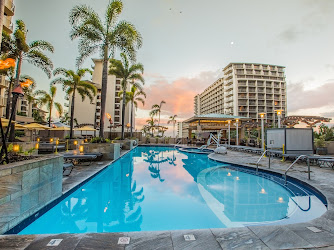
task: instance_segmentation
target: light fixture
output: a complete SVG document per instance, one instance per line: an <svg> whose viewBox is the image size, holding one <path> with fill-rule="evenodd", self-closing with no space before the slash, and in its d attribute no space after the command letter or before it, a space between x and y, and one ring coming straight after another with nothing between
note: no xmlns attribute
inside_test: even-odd
<svg viewBox="0 0 334 250"><path fill-rule="evenodd" d="M40 138L37 138L37 142L40 142Z"/></svg>
<svg viewBox="0 0 334 250"><path fill-rule="evenodd" d="M56 145L59 145L59 140L56 140Z"/></svg>
<svg viewBox="0 0 334 250"><path fill-rule="evenodd" d="M262 194L266 194L265 189L263 187L260 192Z"/></svg>
<svg viewBox="0 0 334 250"><path fill-rule="evenodd" d="M226 175L228 176L232 176L230 172Z"/></svg>
<svg viewBox="0 0 334 250"><path fill-rule="evenodd" d="M20 146L18 144L14 144L16 145L13 145L13 150L14 152L18 152L20 150Z"/></svg>
<svg viewBox="0 0 334 250"><path fill-rule="evenodd" d="M279 197L278 200L279 203L283 203L284 201L282 197Z"/></svg>
<svg viewBox="0 0 334 250"><path fill-rule="evenodd" d="M129 174L126 174L126 177L129 177Z"/></svg>
<svg viewBox="0 0 334 250"><path fill-rule="evenodd" d="M83 153L84 151L84 146L82 145L80 145L79 148L80 153Z"/></svg>
<svg viewBox="0 0 334 250"><path fill-rule="evenodd" d="M237 175L236 180L240 180L238 176Z"/></svg>
<svg viewBox="0 0 334 250"><path fill-rule="evenodd" d="M73 143L75 144L73 145L77 145L78 143L78 141L76 139Z"/></svg>
<svg viewBox="0 0 334 250"><path fill-rule="evenodd" d="M54 139L52 138L50 138L50 143L53 143Z"/></svg>
<svg viewBox="0 0 334 250"><path fill-rule="evenodd" d="M37 151L39 148L39 143L36 143L35 148Z"/></svg>

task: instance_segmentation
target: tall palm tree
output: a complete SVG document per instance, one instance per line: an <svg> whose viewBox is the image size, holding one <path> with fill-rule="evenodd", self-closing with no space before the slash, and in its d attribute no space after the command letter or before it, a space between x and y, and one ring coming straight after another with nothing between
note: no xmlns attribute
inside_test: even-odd
<svg viewBox="0 0 334 250"><path fill-rule="evenodd" d="M175 129L175 125L177 121L176 120L177 115L172 115L174 116L170 116L169 119L168 124L171 124L169 123L173 124L173 138L175 138L175 131L174 133Z"/></svg>
<svg viewBox="0 0 334 250"><path fill-rule="evenodd" d="M56 95L57 88L55 86L51 86L50 88L50 92L49 93L43 90L37 90L36 92L36 96L38 97L37 101L40 106L46 105L49 112L49 127L51 127L51 117L53 106L55 106L56 110L61 114L63 113L63 109L61 104L57 102L54 101L54 99Z"/></svg>
<svg viewBox="0 0 334 250"><path fill-rule="evenodd" d="M154 104L152 107L152 111L151 109L150 115L153 116L158 115L159 119L158 120L158 127L160 127L160 116L162 109L163 104L167 104L166 103L163 99L160 103L160 105L158 104Z"/></svg>
<svg viewBox="0 0 334 250"><path fill-rule="evenodd" d="M140 89L142 89L142 87L135 81L139 81L143 84L145 83L144 79L142 75L144 70L143 65L139 63L130 65L128 60L126 54L122 53L119 55L121 56L121 60L111 59L110 61L110 65L109 74L114 75L118 78L122 79L121 84L122 89L123 93L122 112L122 132L121 137L122 141L124 138L125 118L125 114L126 100L126 91L128 87L129 81L133 85Z"/></svg>
<svg viewBox="0 0 334 250"><path fill-rule="evenodd" d="M16 59L16 73L14 86L19 86L20 74L21 74L22 62L25 61L36 66L44 71L50 79L52 73L53 65L52 61L50 59L44 52L54 52L54 48L49 42L42 40L36 40L30 43L27 43L27 35L28 31L25 24L22 20L16 20L16 28L13 34L12 43L9 50L7 54L7 57ZM10 140L13 141L14 139L14 122L11 127ZM14 112L13 121L15 121L16 117L16 106L13 106L16 103L12 102L12 107L11 107ZM8 95L8 98L11 99L11 95Z"/></svg>
<svg viewBox="0 0 334 250"><path fill-rule="evenodd" d="M130 102L131 104L131 116L130 120L131 124L130 137L132 137L133 133L133 118L134 108L136 108L136 110L138 106L138 102L141 102L143 105L144 107L145 103L145 102L143 98L146 98L146 93L142 90L137 87L137 86L134 85L130 88L132 89L128 92L126 92L126 103ZM120 90L119 95L121 98L122 101L123 99L123 91L121 91Z"/></svg>
<svg viewBox="0 0 334 250"><path fill-rule="evenodd" d="M87 72L91 74L91 70L87 69L79 69L75 72L72 70L62 68L58 68L54 71L54 75L61 75L64 77L55 78L50 84L62 84L63 88L67 95L72 97L71 103L70 128L70 140L73 136L74 118L74 107L76 91L80 95L83 102L86 96L88 97L92 103L94 97L97 93L97 88L91 83L87 81L82 80L82 76L83 78Z"/></svg>
<svg viewBox="0 0 334 250"><path fill-rule="evenodd" d="M108 5L106 9L105 19L103 22L96 12L91 8L85 5L80 5L76 6L71 10L70 17L70 23L72 26L72 30L70 36L72 40L78 38L80 39L79 44L79 52L80 54L77 61L78 65L82 63L86 58L98 51L103 59L102 83L101 100L101 113L105 114L106 97L107 89L108 67L108 61L110 57L114 55L116 48L124 52L133 60L135 60L136 52L142 45L142 39L141 35L137 30L134 25L126 21L117 21L123 9L123 3L119 0L113 0ZM102 115L100 125L100 136L103 137L104 131L104 123L105 115Z"/></svg>

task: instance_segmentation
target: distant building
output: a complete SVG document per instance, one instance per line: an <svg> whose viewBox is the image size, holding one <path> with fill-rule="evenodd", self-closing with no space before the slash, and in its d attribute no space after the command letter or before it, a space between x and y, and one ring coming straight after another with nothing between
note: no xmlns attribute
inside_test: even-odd
<svg viewBox="0 0 334 250"><path fill-rule="evenodd" d="M79 124L92 124L98 131L100 124L102 115L106 116L106 114L101 114L101 91L102 77L103 63L102 59L92 59L95 65L92 77L92 82L97 88L97 94L92 103L87 96L83 102L82 99L78 93L76 93L74 114L74 118L76 118ZM106 113L109 113L111 115L114 128L112 128L112 131L121 131L122 103L121 99L118 95L121 90L121 80L116 78L114 75L108 75L107 91L106 98ZM125 126L130 122L130 116L131 106L128 104L125 111ZM109 132L110 121L105 116L105 122L104 127L105 132ZM127 91L130 91L130 86L129 86ZM69 98L70 101L71 102L71 98ZM71 103L69 105L71 108ZM69 114L71 112L69 109Z"/></svg>
<svg viewBox="0 0 334 250"><path fill-rule="evenodd" d="M188 136L188 131L189 125L183 122L177 122L177 138L187 138Z"/></svg>
<svg viewBox="0 0 334 250"><path fill-rule="evenodd" d="M277 118L275 115L275 110L282 110L282 117L286 116L287 105L286 94L285 67L281 66L267 64L245 63L229 63L223 70L224 76L213 83L200 94L194 97L194 111L195 115L211 114L212 113L246 117L252 118L253 121L260 121L259 113L266 113L266 123L273 123Z"/></svg>
<svg viewBox="0 0 334 250"><path fill-rule="evenodd" d="M4 9L0 16L2 25L1 29L9 34L11 34L13 31L12 17L14 16L15 7L13 3L13 0L2 0L1 3L5 5L3 7ZM2 32L1 33L2 35Z"/></svg>

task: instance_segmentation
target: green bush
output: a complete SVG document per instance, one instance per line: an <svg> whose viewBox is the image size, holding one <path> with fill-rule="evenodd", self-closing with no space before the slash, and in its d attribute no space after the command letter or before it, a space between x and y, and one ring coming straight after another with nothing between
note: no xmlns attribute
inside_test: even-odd
<svg viewBox="0 0 334 250"><path fill-rule="evenodd" d="M319 137L315 139L315 147L318 148L322 148L326 146L325 141L325 135L323 135L319 136Z"/></svg>
<svg viewBox="0 0 334 250"><path fill-rule="evenodd" d="M25 136L25 132L20 130L15 130L15 137L24 137Z"/></svg>
<svg viewBox="0 0 334 250"><path fill-rule="evenodd" d="M95 137L91 139L90 142L93 143L110 143L110 140L108 139L104 139L101 137Z"/></svg>

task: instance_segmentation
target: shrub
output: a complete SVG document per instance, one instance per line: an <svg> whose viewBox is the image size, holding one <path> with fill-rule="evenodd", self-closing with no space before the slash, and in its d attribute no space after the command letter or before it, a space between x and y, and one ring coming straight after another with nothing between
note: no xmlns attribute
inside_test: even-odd
<svg viewBox="0 0 334 250"><path fill-rule="evenodd" d="M95 137L91 139L90 142L93 143L109 143L112 141L108 139L104 139L101 137Z"/></svg>
<svg viewBox="0 0 334 250"><path fill-rule="evenodd" d="M319 136L319 137L315 139L315 147L317 148L321 148L325 147L326 143L325 145L325 135L323 135Z"/></svg>
<svg viewBox="0 0 334 250"><path fill-rule="evenodd" d="M25 132L24 131L16 130L15 131L15 137L24 137L25 136Z"/></svg>

